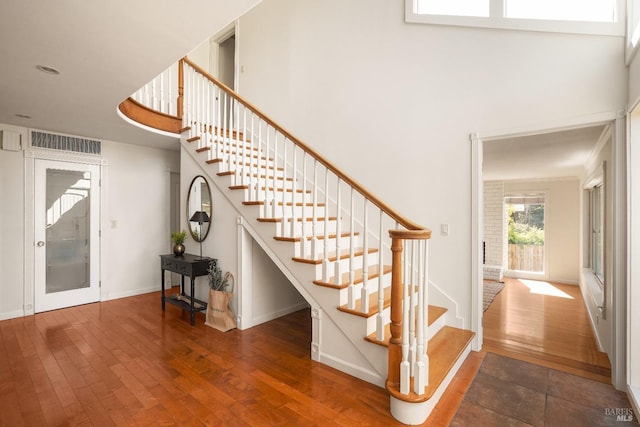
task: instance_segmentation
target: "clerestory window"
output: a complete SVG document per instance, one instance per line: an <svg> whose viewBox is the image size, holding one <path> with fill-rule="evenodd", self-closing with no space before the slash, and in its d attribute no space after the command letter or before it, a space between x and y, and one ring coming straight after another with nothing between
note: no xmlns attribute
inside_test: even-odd
<svg viewBox="0 0 640 427"><path fill-rule="evenodd" d="M625 0L405 0L405 18L407 22L496 28L539 31L614 35L623 36L625 28L624 18Z"/></svg>

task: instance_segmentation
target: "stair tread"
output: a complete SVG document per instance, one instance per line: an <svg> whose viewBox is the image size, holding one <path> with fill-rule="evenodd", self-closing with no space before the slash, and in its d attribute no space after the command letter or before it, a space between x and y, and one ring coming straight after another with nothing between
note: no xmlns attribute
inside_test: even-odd
<svg viewBox="0 0 640 427"><path fill-rule="evenodd" d="M272 176L268 177L267 178L265 174L261 174L259 177L257 173L250 174L245 172L244 176L248 176L256 178L260 178L258 179L263 180L271 181L274 180ZM231 170L227 171L219 172L216 174L219 176L226 176L235 175L237 171L235 170ZM276 176L275 179L279 181L284 181L285 179L284 177L280 176ZM289 182L293 181L293 177L287 177L285 181Z"/></svg>
<svg viewBox="0 0 640 427"><path fill-rule="evenodd" d="M430 326L437 320L447 312L447 309L442 307L430 305L428 307L428 325ZM385 326L385 330L384 332L385 336L383 341L377 340L375 332L365 337L365 340L386 347L388 347L391 334L390 329L390 325L388 322Z"/></svg>
<svg viewBox="0 0 640 427"><path fill-rule="evenodd" d="M368 315L361 312L361 302L359 298L357 301L355 310L348 309L346 305L338 307L339 310L366 317L376 314L378 305L377 296L378 292L374 292L369 296L370 300L370 310ZM342 275L341 283L335 283L335 277L330 277L329 281L327 282L316 280L313 283L320 286L329 287L336 289L343 289L349 286L350 274L351 273L347 272ZM372 279L379 277L379 265L377 264L368 267L368 277ZM354 284L362 283L364 278L362 269L358 269L355 271ZM390 286L384 290L385 296L385 307L387 307L386 303L387 297L390 302ZM391 265L383 265L383 274L387 274L391 272ZM375 297L375 301L371 300Z"/></svg>
<svg viewBox="0 0 640 427"><path fill-rule="evenodd" d="M262 187L261 190L264 191L269 191L274 192L272 191L283 192L292 193L294 189L288 188L277 188L269 187ZM229 186L229 189L234 190L245 190L249 189L249 185L235 185L233 186ZM303 189L296 189L296 194L301 194L305 192ZM306 194L310 194L312 190L306 190Z"/></svg>
<svg viewBox="0 0 640 427"><path fill-rule="evenodd" d="M261 222L274 223L278 223L282 222L282 218L272 218L260 217L262 218L257 218L257 221ZM305 217L305 221L309 222L313 222L314 218L312 217ZM325 220L325 218L323 217L318 217L316 218L315 218L317 222L321 222ZM336 217L328 217L329 222L330 221L334 221L338 218ZM303 218L299 217L295 220L301 223L302 219ZM291 222L291 218L287 218L287 222Z"/></svg>
<svg viewBox="0 0 640 427"><path fill-rule="evenodd" d="M213 159L209 159L205 161L205 163L210 164L219 163L223 162L224 159L220 158L215 158ZM251 163L244 162L242 163L237 163L234 165L240 164L246 166L248 166L258 168L258 165ZM274 170L274 166L272 165L267 165L265 169ZM281 165L276 168L279 171L284 171L284 169ZM262 170L264 167L262 164L260 167Z"/></svg>
<svg viewBox="0 0 640 427"><path fill-rule="evenodd" d="M291 258L297 262L317 265L322 263L324 259L312 259L296 257ZM339 259L346 259L350 257L350 249L349 248L341 250L340 254ZM337 260L338 258L336 251L328 252L328 261L332 262ZM354 256L360 256L364 254L364 249L360 247L354 249ZM374 253L378 252L378 248L369 248L366 253Z"/></svg>
<svg viewBox="0 0 640 427"><path fill-rule="evenodd" d="M403 401L417 403L429 400L433 395L469 344L475 335L475 333L471 331L448 326L444 326L436 335L429 340L427 350L427 354L429 359L428 384L423 395L418 396L413 391L413 378L411 381L410 393L407 395L400 394L399 390L391 385L387 384L387 390L395 397Z"/></svg>
<svg viewBox="0 0 640 427"><path fill-rule="evenodd" d="M316 236L304 236L293 237L275 236L274 239L278 241L293 242L300 242L303 238L307 240L311 240L315 237L319 240L324 240L325 236L323 235ZM332 233L328 235L328 239L334 239L338 236L336 233ZM347 232L341 233L341 237L349 237L351 233ZM354 233L355 236L359 235L359 231Z"/></svg>
<svg viewBox="0 0 640 427"><path fill-rule="evenodd" d="M243 204L248 206L255 205L261 205L259 206L265 205L265 201L244 201ZM305 204L304 202L304 207L325 207L325 203L319 203L315 205L314 204L313 202L306 202ZM281 202L277 202L278 207L279 206L292 206L292 202L286 202L284 203L280 201ZM302 207L303 206L303 202L297 202L294 204L298 207Z"/></svg>

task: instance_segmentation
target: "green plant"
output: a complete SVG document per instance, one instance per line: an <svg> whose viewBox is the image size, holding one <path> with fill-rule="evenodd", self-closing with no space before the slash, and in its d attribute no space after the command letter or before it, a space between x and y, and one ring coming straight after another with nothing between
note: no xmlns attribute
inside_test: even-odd
<svg viewBox="0 0 640 427"><path fill-rule="evenodd" d="M173 232L171 235L171 239L175 245L183 245L186 237L186 231L182 230L179 232Z"/></svg>
<svg viewBox="0 0 640 427"><path fill-rule="evenodd" d="M217 260L213 259L209 265L208 272L210 288L217 291L224 291L226 292L229 286L229 273L223 275L221 270L217 263Z"/></svg>

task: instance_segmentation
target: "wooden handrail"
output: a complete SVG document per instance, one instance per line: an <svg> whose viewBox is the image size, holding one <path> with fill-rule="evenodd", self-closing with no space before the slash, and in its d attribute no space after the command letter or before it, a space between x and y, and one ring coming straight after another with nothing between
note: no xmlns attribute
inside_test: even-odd
<svg viewBox="0 0 640 427"><path fill-rule="evenodd" d="M202 75L218 86L230 96L251 110L263 120L314 158L337 176L343 181L354 188L363 196L375 205L402 226L409 230L414 230L427 231L428 236L422 238L429 238L431 234L430 230L408 219L400 214L369 191L354 179L347 175L310 147L272 120L260 110L217 79L209 74L209 73L186 57L182 60Z"/></svg>

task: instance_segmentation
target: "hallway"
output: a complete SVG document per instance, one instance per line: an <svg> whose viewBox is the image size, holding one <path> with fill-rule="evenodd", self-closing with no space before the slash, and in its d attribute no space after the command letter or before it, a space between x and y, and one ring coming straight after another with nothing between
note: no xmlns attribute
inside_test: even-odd
<svg viewBox="0 0 640 427"><path fill-rule="evenodd" d="M611 383L611 368L607 355L598 350L590 324L579 286L518 279L504 277L505 287L497 296L484 314L484 351L495 353L607 383Z"/></svg>

